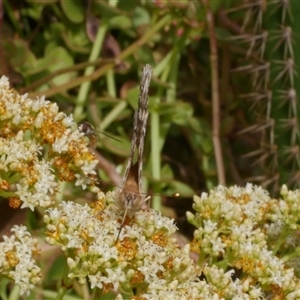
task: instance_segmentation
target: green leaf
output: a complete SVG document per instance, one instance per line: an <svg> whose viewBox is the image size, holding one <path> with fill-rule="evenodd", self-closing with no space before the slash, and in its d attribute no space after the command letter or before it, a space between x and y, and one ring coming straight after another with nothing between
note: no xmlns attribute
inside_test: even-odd
<svg viewBox="0 0 300 300"><path fill-rule="evenodd" d="M21 173L17 173L13 174L10 178L9 176L9 182L10 184L15 183L16 183L23 177L19 174ZM3 177L2 178L3 180Z"/></svg>
<svg viewBox="0 0 300 300"><path fill-rule="evenodd" d="M42 16L43 10L44 10L44 6L49 5L49 3L44 3L48 1L40 1L40 3L34 3L33 1L32 5L27 7L22 10L22 17L27 17L27 16L35 20L39 20Z"/></svg>
<svg viewBox="0 0 300 300"><path fill-rule="evenodd" d="M120 15L109 19L109 27L112 29L120 29L124 30L129 29L132 27L132 20L129 18L125 16Z"/></svg>
<svg viewBox="0 0 300 300"><path fill-rule="evenodd" d="M190 197L194 195L195 193L193 189L191 187L184 183L176 180L173 180L169 182L169 186L172 187L173 191L172 194L179 193L180 197Z"/></svg>
<svg viewBox="0 0 300 300"><path fill-rule="evenodd" d="M53 49L51 49L48 54L47 52L45 55L45 59L48 63L48 69L50 73L52 73L59 69L72 66L74 64L73 59L73 57L67 52L65 48L61 47L57 47ZM53 81L56 85L60 85L69 81L75 76L75 75L74 71L73 73L68 73L60 75L54 78Z"/></svg>
<svg viewBox="0 0 300 300"><path fill-rule="evenodd" d="M100 133L99 132L98 138L100 146L102 144L103 144L105 148L109 150L110 152L118 155L124 157L128 157L130 150L131 144L129 140L118 136L112 135L110 136L114 137L112 138L108 136L105 136ZM117 138L119 141L114 140L113 138Z"/></svg>
<svg viewBox="0 0 300 300"><path fill-rule="evenodd" d="M56 280L61 280L62 276L65 266L65 258L61 256L58 256L56 260L51 264L51 267L48 273L49 280L58 281Z"/></svg>
<svg viewBox="0 0 300 300"><path fill-rule="evenodd" d="M135 109L137 109L138 105L139 88L137 84L135 87L130 89L127 94L127 99L130 105Z"/></svg>
<svg viewBox="0 0 300 300"><path fill-rule="evenodd" d="M146 64L146 63L150 63L151 65L155 65L153 57L153 50L151 48L145 47L141 47L136 50L136 54L139 58L140 62Z"/></svg>
<svg viewBox="0 0 300 300"><path fill-rule="evenodd" d="M210 131L210 127L208 125L206 121L200 118L191 117L189 120L189 125L194 131L198 133L203 134Z"/></svg>
<svg viewBox="0 0 300 300"><path fill-rule="evenodd" d="M172 180L174 177L173 171L171 167L167 164L166 164L162 167L161 172L161 176L163 179L164 180Z"/></svg>
<svg viewBox="0 0 300 300"><path fill-rule="evenodd" d="M0 191L0 196L4 198L7 198L15 196L15 193L13 192Z"/></svg>
<svg viewBox="0 0 300 300"><path fill-rule="evenodd" d="M75 52L80 53L86 54L90 52L90 42L88 38L87 37L85 30L82 29L77 26L71 26L68 31L63 31L61 35L61 36L68 47L70 49Z"/></svg>
<svg viewBox="0 0 300 300"><path fill-rule="evenodd" d="M70 1L60 0L61 6L67 18L72 22L77 24L83 22L84 18L84 11L85 13L83 6L81 5L81 1Z"/></svg>
<svg viewBox="0 0 300 300"><path fill-rule="evenodd" d="M35 65L36 67L36 58L35 56L28 47L27 43L25 41L15 38L11 44L11 42L3 43L3 46L5 50L6 55L7 55L11 65L16 71L22 73L23 77L29 74L35 74L36 72Z"/></svg>
<svg viewBox="0 0 300 300"><path fill-rule="evenodd" d="M0 298L4 300L10 299L12 298L8 298L7 294L7 290L9 286L11 283L11 281L3 276L2 277L0 283Z"/></svg>
<svg viewBox="0 0 300 300"><path fill-rule="evenodd" d="M48 29L44 31L44 38L48 41L50 42L59 41L61 40L61 36L67 29L65 25L63 23L59 22L54 22L56 23L51 24L46 28Z"/></svg>
<svg viewBox="0 0 300 300"><path fill-rule="evenodd" d="M213 142L211 138L209 138L205 137L207 138L202 138L200 143L198 143L198 147L203 150L204 153L209 155L209 154L213 153Z"/></svg>
<svg viewBox="0 0 300 300"><path fill-rule="evenodd" d="M150 16L148 11L143 8L138 6L134 10L133 18L132 19L134 27L139 27L143 25L146 25L150 23Z"/></svg>
<svg viewBox="0 0 300 300"><path fill-rule="evenodd" d="M188 124L188 120L192 117L193 113L193 107L188 103L183 102L179 101L176 101L176 103L174 106L176 109L173 115L172 119L175 124L184 126Z"/></svg>

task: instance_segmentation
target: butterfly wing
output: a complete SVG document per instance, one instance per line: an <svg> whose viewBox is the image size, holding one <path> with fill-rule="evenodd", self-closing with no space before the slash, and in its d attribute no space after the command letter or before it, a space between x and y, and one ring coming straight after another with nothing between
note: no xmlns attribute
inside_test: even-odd
<svg viewBox="0 0 300 300"><path fill-rule="evenodd" d="M146 131L146 127L148 116L148 93L152 72L152 67L148 64L143 67L140 87L140 92L138 102L138 108L135 112L134 117L133 135L131 145L131 150L123 180L122 188L118 196L118 201L121 208L130 212L134 212L140 209L144 201L143 195L141 194L142 190L143 157L144 142ZM137 162L133 164L134 155L138 148Z"/></svg>

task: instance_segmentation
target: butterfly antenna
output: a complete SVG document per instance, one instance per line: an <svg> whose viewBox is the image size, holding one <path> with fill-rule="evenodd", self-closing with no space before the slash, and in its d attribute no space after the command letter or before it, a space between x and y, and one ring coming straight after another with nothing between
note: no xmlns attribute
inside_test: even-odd
<svg viewBox="0 0 300 300"><path fill-rule="evenodd" d="M101 133L101 134L106 136L112 139L121 143L124 143L122 141L114 137L113 136L101 131L97 130L94 131L98 132Z"/></svg>
<svg viewBox="0 0 300 300"><path fill-rule="evenodd" d="M128 207L126 207L124 213L120 229L119 230L115 243L115 246L119 238L121 231L123 228L126 216L127 216Z"/></svg>

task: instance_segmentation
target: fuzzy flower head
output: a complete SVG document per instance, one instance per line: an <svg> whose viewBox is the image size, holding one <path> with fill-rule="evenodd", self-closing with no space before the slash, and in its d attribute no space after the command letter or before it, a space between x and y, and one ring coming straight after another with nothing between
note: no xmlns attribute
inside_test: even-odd
<svg viewBox="0 0 300 300"><path fill-rule="evenodd" d="M32 239L31 234L27 230L25 226L15 226L10 230L15 233L9 237L3 236L4 241L0 243L0 260L1 276L5 276L14 281L20 288L20 295L24 294L29 295L31 289L40 281L41 275L40 269L33 258L34 255L38 254L40 250L35 239Z"/></svg>
<svg viewBox="0 0 300 300"><path fill-rule="evenodd" d="M225 290L224 295L232 299L233 295L238 295L242 292L248 295L254 294L258 297L270 297L279 293L286 299L298 299L300 292L300 281L295 274L295 270L288 261L295 256L296 247L299 243L299 215L300 195L298 191L293 192L283 189L282 194L285 198L279 200L271 199L267 192L260 187L247 184L244 188L236 186L228 188L221 186L211 190L209 194L204 193L199 197L194 198L194 204L195 214L187 213L188 220L195 226L194 239L191 244L192 251L199 253L199 265L209 260L212 264L205 269L204 273L209 283L215 286L219 290ZM223 285L220 278L224 278L224 272L216 267L223 264L232 267L232 272L236 269L240 270L239 280L232 281L228 279ZM291 208L297 206L296 212L291 213ZM294 243L294 248L290 247Z"/></svg>
<svg viewBox="0 0 300 300"><path fill-rule="evenodd" d="M28 207L33 210L35 206L47 207L53 204L53 197L57 190L57 181L74 182L84 188L89 187L94 188L94 168L98 162L88 148L88 142L82 131L78 130L73 118L59 111L57 104L47 101L43 97L35 100L29 98L25 95L21 96L9 87L8 79L4 75L0 80L0 195L9 199L11 207Z"/></svg>
<svg viewBox="0 0 300 300"><path fill-rule="evenodd" d="M91 205L81 205L70 202L62 202L60 208L49 209L44 219L47 225L47 243L54 245L59 245L65 253L69 270L68 276L69 280L76 279L83 285L87 277L92 288L98 288L104 293L110 290L121 291L133 297L129 299L194 299L196 295L213 295L205 283L199 281L200 268L196 266L189 256L189 244L181 250L172 235L176 230L173 220L165 217L153 210L138 211L135 215L126 217L125 223L117 240L123 216L114 201L114 192L106 195L100 195L99 200Z"/></svg>

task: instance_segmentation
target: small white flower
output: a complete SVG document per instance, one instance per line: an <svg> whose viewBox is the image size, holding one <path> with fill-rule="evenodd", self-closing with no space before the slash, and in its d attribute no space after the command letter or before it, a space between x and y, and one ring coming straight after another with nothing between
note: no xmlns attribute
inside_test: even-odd
<svg viewBox="0 0 300 300"><path fill-rule="evenodd" d="M27 230L25 226L14 226L11 231L15 233L15 234L8 238L9 237L4 236L4 241L0 243L0 262L1 272L3 276L6 276L11 279L20 286L20 293L29 296L30 290L34 288L35 284L39 282L41 276L40 272L40 268L36 265L35 261L32 256L34 252L38 252L37 243L36 239L32 239L30 234Z"/></svg>
<svg viewBox="0 0 300 300"><path fill-rule="evenodd" d="M9 85L9 81L8 77L4 76L3 74L0 79L0 87L8 87Z"/></svg>
<svg viewBox="0 0 300 300"><path fill-rule="evenodd" d="M40 111L42 107L46 106L51 102L45 100L45 96L43 96L41 97L36 99L32 101L31 107L32 111L36 112Z"/></svg>
<svg viewBox="0 0 300 300"><path fill-rule="evenodd" d="M67 140L68 138L66 134L65 134L60 138L56 138L55 141L52 146L53 151L58 153L61 154L63 152L67 152L68 150L68 145Z"/></svg>
<svg viewBox="0 0 300 300"><path fill-rule="evenodd" d="M68 128L69 127L74 124L74 122L72 114L68 116L65 116L62 122L63 125Z"/></svg>
<svg viewBox="0 0 300 300"><path fill-rule="evenodd" d="M75 183L75 186L81 186L83 190L85 190L87 186L86 180L87 181L86 177L84 177L80 174L75 174L75 176L77 179Z"/></svg>

